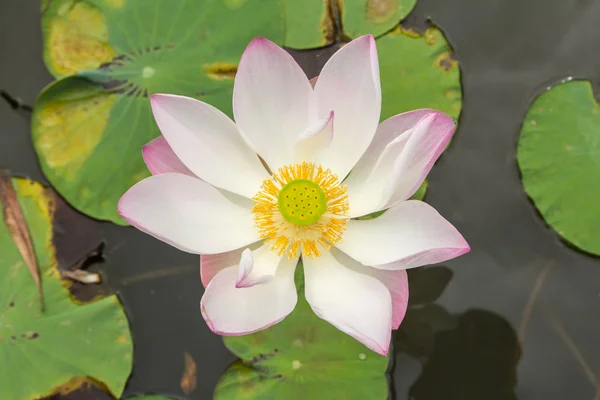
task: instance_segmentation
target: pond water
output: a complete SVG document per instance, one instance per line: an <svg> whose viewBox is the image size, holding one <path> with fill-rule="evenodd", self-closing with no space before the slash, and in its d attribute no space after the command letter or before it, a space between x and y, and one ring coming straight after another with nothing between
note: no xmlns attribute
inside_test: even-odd
<svg viewBox="0 0 600 400"><path fill-rule="evenodd" d="M451 145L430 173L426 201L449 219L468 240L473 251L440 267L411 272L410 287L414 295L405 326L394 340L395 357L389 372L391 398L424 400L565 399L600 400L600 260L577 251L546 226L523 190L516 160L516 146L520 125L533 98L551 84L573 77L598 81L600 71L600 2L593 0L564 0L556 3L545 0L490 0L483 2L464 0L420 0L410 19L419 25L429 18L445 32L461 64L464 101L459 128ZM199 314L201 292L198 257L184 254L136 230L87 220L75 247L91 249L103 240L104 262L91 267L101 271L106 291L118 291L130 319L135 346L134 371L125 393L157 392L181 396L180 381L184 369L183 354L187 351L198 364L197 388L188 398L209 399L220 375L235 358L210 331ZM20 1L0 11L0 88L29 106L51 78L42 62L38 2ZM44 182L29 139L29 112L12 109L7 102L0 102L0 168ZM316 75L333 49L292 53L311 77Z"/></svg>

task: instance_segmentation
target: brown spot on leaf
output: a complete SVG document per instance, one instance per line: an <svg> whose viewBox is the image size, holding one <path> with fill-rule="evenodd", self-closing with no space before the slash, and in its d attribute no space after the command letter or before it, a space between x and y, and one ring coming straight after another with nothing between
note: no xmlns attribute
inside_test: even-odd
<svg viewBox="0 0 600 400"><path fill-rule="evenodd" d="M324 0L325 5L323 14L320 21L320 25L322 32L322 34L325 40L323 44L325 45L333 43L336 39L336 26L335 22L331 3L336 0Z"/></svg>
<svg viewBox="0 0 600 400"><path fill-rule="evenodd" d="M442 69L443 71L448 72L458 64L458 60L454 59L452 52L444 52L437 57L435 61L435 65Z"/></svg>
<svg viewBox="0 0 600 400"><path fill-rule="evenodd" d="M374 23L381 23L385 22L395 15L396 10L398 6L397 0L367 0L365 7L365 15L367 20Z"/></svg>
<svg viewBox="0 0 600 400"><path fill-rule="evenodd" d="M113 400L115 400L106 386L100 382L96 381L92 378L88 377L75 377L54 389L50 395L41 399L42 400Z"/></svg>
<svg viewBox="0 0 600 400"><path fill-rule="evenodd" d="M213 79L217 80L221 80L228 79L233 80L237 71L238 66L235 64L224 62L216 62L216 63L204 65L204 69L208 76Z"/></svg>
<svg viewBox="0 0 600 400"><path fill-rule="evenodd" d="M397 28L392 31L393 34L399 34L412 38L419 38L423 37L424 33L417 30L414 27L410 26L406 26L401 23Z"/></svg>
<svg viewBox="0 0 600 400"><path fill-rule="evenodd" d="M36 332L28 332L24 334L23 333L23 337L26 339L31 340L37 339L40 335Z"/></svg>

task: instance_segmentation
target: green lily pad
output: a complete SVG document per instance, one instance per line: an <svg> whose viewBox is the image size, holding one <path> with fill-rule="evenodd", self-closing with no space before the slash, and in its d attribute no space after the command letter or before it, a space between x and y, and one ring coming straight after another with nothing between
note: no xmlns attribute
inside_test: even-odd
<svg viewBox="0 0 600 400"><path fill-rule="evenodd" d="M558 85L538 97L531 106L522 127L518 148L518 161L525 190L548 224L563 238L581 249L600 256L600 238L597 233L600 222L600 209L598 205L600 173L600 106L595 100L591 84L584 81L573 81Z"/></svg>
<svg viewBox="0 0 600 400"><path fill-rule="evenodd" d="M88 376L102 382L117 397L121 395L131 370L133 348L127 320L116 296L111 296L86 305L78 305L73 302L58 273L52 239L53 198L42 185L23 179L13 179L13 183L30 232L40 270L46 310L41 313L37 299L37 288L9 233L3 218L0 222L0 358L4 370L0 376L0 399L27 400L51 394L65 382L79 376Z"/></svg>
<svg viewBox="0 0 600 400"><path fill-rule="evenodd" d="M366 34L380 36L394 28L403 19L408 15L415 5L416 0L336 0L336 8L333 0L284 0L285 24L285 45L292 48L299 49L316 48L331 44L335 41L337 35L346 39L353 39ZM340 35L336 30L335 17L340 18L343 31Z"/></svg>
<svg viewBox="0 0 600 400"><path fill-rule="evenodd" d="M333 16L331 15L330 8L325 0L306 0L302 1L294 0L283 0L285 16L285 46L292 48L299 49L318 48L332 43L335 39Z"/></svg>
<svg viewBox="0 0 600 400"><path fill-rule="evenodd" d="M421 35L405 28L400 27L378 39L377 44L379 58L382 93L382 120L399 113L421 108L430 108L442 111L457 120L462 106L462 95L458 62L454 59L450 47L439 30L431 28Z"/></svg>
<svg viewBox="0 0 600 400"><path fill-rule="evenodd" d="M322 398L324 392L328 398L335 399L379 400L386 398L388 390L385 373L388 365L388 357L380 356L316 316L304 298L303 276L301 263L295 272L299 296L296 308L286 319L270 328L251 335L234 337L224 337L225 346L242 360L231 365L221 378L215 390L215 400L274 399L313 399Z"/></svg>
<svg viewBox="0 0 600 400"><path fill-rule="evenodd" d="M160 134L152 117L148 96L153 93L171 93L194 97L211 104L230 115L233 81L240 57L248 43L256 36L264 36L280 44L283 38L282 8L279 2L272 2L266 8L261 0L56 0L48 3L42 19L44 38L44 59L49 70L57 77L65 77L47 87L36 101L32 122L33 142L45 175L64 198L77 209L95 218L126 224L117 213L117 200L132 185L149 174L142 160L141 147Z"/></svg>

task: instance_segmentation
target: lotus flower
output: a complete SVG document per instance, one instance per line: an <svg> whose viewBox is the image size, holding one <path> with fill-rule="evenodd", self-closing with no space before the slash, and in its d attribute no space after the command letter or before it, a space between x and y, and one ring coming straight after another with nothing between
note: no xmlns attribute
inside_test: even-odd
<svg viewBox="0 0 600 400"><path fill-rule="evenodd" d="M436 110L422 109L399 114L380 123L381 93L377 52L374 38L368 34L345 45L328 60L316 82L310 81L289 53L264 38L255 38L243 53L234 82L233 103L235 122L209 104L191 98L165 94L151 95L151 106L162 135L143 147L143 156L152 176L138 183L125 193L118 204L120 215L137 228L185 252L201 254L201 278L205 288L200 309L209 327L219 335L243 335L262 330L283 320L298 303L293 273L302 256L305 280L305 297L315 314L383 356L387 354L392 329L397 329L406 311L408 296L406 269L447 260L469 252L469 245L455 228L426 203L408 199L417 190L453 134L456 125L450 117ZM369 220L356 218L386 209L382 215Z"/></svg>

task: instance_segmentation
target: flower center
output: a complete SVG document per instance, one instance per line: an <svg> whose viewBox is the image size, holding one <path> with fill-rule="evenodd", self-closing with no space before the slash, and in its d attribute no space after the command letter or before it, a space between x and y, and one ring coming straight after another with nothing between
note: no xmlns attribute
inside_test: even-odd
<svg viewBox="0 0 600 400"><path fill-rule="evenodd" d="M327 203L325 194L319 185L312 181L303 179L294 180L286 184L280 191L278 197L278 207L283 217L288 221L296 225L305 226L310 225L318 221L325 212Z"/></svg>
<svg viewBox="0 0 600 400"><path fill-rule="evenodd" d="M255 203L253 209L255 224L259 231L259 235L266 243L271 242L271 248L280 255L287 253L290 258L297 257L299 251L305 256L314 258L320 256L322 249L330 249L336 242L340 241L348 219L348 199L346 186L340 184L336 176L332 172L312 163L304 163L284 166L263 182L260 190L253 198Z"/></svg>

